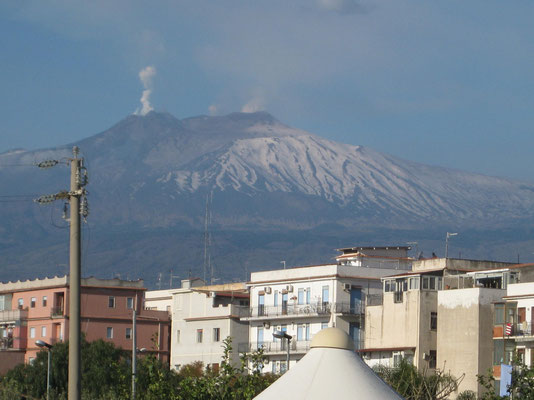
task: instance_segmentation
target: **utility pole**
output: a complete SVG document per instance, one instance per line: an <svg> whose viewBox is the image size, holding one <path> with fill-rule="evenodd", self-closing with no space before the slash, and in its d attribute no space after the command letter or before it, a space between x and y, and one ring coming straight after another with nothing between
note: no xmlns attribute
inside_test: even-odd
<svg viewBox="0 0 534 400"><path fill-rule="evenodd" d="M88 184L87 172L83 164L83 158L78 158L79 150L75 145L73 149L73 158L68 159L71 169L70 182L70 190L60 192L56 194L42 196L34 201L42 204L49 203L61 199L68 199L70 207L70 244L69 259L70 263L69 282L69 351L68 384L68 400L81 400L81 388L80 313L81 260L81 241L80 214L85 220L88 215L88 209L86 197L87 191L83 188ZM47 160L36 165L41 168L49 168L59 164L58 160Z"/></svg>
<svg viewBox="0 0 534 400"><path fill-rule="evenodd" d="M78 157L78 147L73 147L73 158L70 160L71 172L69 200L70 204L70 268L69 287L70 291L69 302L69 362L68 385L68 400L79 400L81 397L81 371L80 326L80 297L81 275L81 240L80 217L80 198L84 191L80 189L80 170L82 161Z"/></svg>
<svg viewBox="0 0 534 400"><path fill-rule="evenodd" d="M137 362L136 364L137 348L136 313L135 304L132 311L132 370L132 381L131 400L135 400L136 396L136 382Z"/></svg>

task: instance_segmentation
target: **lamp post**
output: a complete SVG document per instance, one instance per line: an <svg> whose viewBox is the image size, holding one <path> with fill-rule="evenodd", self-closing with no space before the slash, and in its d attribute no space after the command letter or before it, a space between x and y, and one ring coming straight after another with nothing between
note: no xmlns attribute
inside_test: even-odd
<svg viewBox="0 0 534 400"><path fill-rule="evenodd" d="M448 257L448 247L449 239L450 237L458 235L458 233L451 233L447 232L446 237L446 247L445 256L446 260Z"/></svg>
<svg viewBox="0 0 534 400"><path fill-rule="evenodd" d="M46 348L48 352L47 375L47 400L49 400L50 388L50 380L51 360L51 349L54 346L41 340L36 340L35 344L39 347L44 348Z"/></svg>
<svg viewBox="0 0 534 400"><path fill-rule="evenodd" d="M273 337L280 339L287 339L287 356L286 358L287 370L289 370L290 349L290 342L292 338L292 336L288 334L284 331L274 331L273 333Z"/></svg>

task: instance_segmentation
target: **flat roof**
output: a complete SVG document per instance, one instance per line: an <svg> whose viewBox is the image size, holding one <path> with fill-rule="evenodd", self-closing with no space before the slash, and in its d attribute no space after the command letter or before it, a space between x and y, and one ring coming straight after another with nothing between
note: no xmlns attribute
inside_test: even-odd
<svg viewBox="0 0 534 400"><path fill-rule="evenodd" d="M350 250L354 251L363 250L384 250L395 249L399 250L401 249L408 250L412 248L409 246L356 246L354 247L350 247L335 249L338 251L346 251Z"/></svg>

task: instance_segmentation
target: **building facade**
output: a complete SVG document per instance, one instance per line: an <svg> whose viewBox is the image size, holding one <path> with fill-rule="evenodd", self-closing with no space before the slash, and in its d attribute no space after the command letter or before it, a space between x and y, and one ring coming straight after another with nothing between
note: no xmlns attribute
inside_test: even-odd
<svg viewBox="0 0 534 400"><path fill-rule="evenodd" d="M142 309L145 289L142 281L104 280L90 277L81 279L81 331L88 341L103 339L123 348L131 350L132 336L132 310L137 309L137 344L139 348L143 347L164 361L168 361L168 336L170 321L167 313L155 311L146 311ZM40 349L35 343L38 339L53 345L58 342L68 339L69 293L68 276L59 277L4 283L0 284L0 351L4 352L1 358L10 357L9 353L23 354L23 361L31 362Z"/></svg>
<svg viewBox="0 0 534 400"><path fill-rule="evenodd" d="M222 359L224 350L223 341L229 336L232 341L231 361L236 367L240 363L238 349L239 343L248 342L248 325L240 319L247 314L249 309L249 295L244 283L234 283L219 285L204 285L202 280L188 279L182 281L182 289L173 289L171 310L172 316L171 354L171 368L178 370L183 366L200 360L205 366L214 369L218 369Z"/></svg>
<svg viewBox="0 0 534 400"><path fill-rule="evenodd" d="M308 266L252 273L248 285L251 298L251 306L250 315L242 319L249 324L249 344L240 351L252 351L261 347L268 359L263 371L277 373L287 370L288 340L274 337L274 332L283 332L293 338L289 341L289 361L291 366L303 357L309 349L310 341L315 334L326 327L338 327L349 334L357 348L363 347L363 321L366 298L381 293L380 277L396 271L409 269L411 260L407 257L408 247L354 247L341 249L342 254L336 257L337 264Z"/></svg>

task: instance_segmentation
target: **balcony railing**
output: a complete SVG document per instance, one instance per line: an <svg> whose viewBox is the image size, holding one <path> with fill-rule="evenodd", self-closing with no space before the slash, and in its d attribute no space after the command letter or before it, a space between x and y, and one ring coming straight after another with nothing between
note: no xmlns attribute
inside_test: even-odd
<svg viewBox="0 0 534 400"><path fill-rule="evenodd" d="M252 352L257 350L263 347L264 354L281 353L287 352L287 343L286 339L281 341L266 341L262 342L242 343L238 345L238 350L240 353L247 352ZM290 343L290 352L301 352L306 353L310 348L310 341L300 341L292 340Z"/></svg>
<svg viewBox="0 0 534 400"><path fill-rule="evenodd" d="M511 335L507 335L510 336L515 336L519 337L524 336L534 336L534 328L532 323L528 323L525 322L521 323L517 323L512 325L512 330Z"/></svg>
<svg viewBox="0 0 534 400"><path fill-rule="evenodd" d="M254 307L250 309L249 317L270 317L268 318L283 316L314 316L327 315L331 313L338 313L352 315L364 314L364 303L359 303L353 304L340 302L338 303L327 303L311 304L275 306L264 306Z"/></svg>
<svg viewBox="0 0 534 400"><path fill-rule="evenodd" d="M25 338L13 337L4 337L0 338L0 352L1 350L22 349L26 347L26 345L27 339Z"/></svg>
<svg viewBox="0 0 534 400"><path fill-rule="evenodd" d="M16 309L18 310L8 310L0 311L0 322L17 321L24 319L27 319L28 314L28 310L20 310Z"/></svg>
<svg viewBox="0 0 534 400"><path fill-rule="evenodd" d="M64 307L52 307L51 310L51 317L63 317L64 315Z"/></svg>

